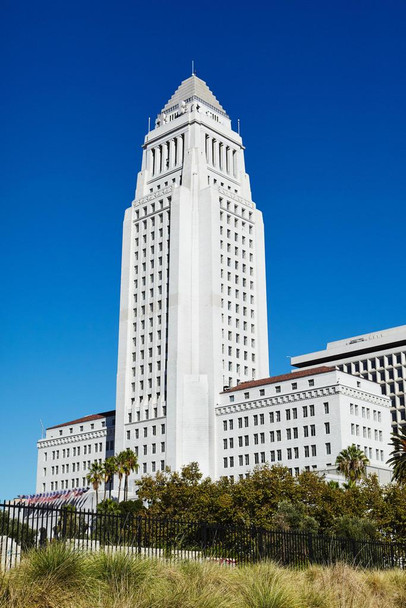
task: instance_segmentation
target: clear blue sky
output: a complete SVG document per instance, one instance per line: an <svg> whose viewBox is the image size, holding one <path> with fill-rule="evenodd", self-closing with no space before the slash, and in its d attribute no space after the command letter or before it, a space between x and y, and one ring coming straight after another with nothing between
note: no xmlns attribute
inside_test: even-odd
<svg viewBox="0 0 406 608"><path fill-rule="evenodd" d="M41 433L40 418L46 427L82 415L114 408L119 299L122 214L132 201L148 116L154 117L183 79L189 76L191 60L235 122L240 118L254 200L264 212L267 252L271 371L273 375L290 370L288 356L321 349L326 341L406 323L405 305L406 101L406 6L405 2L281 0L264 3L119 2L33 2L4 0L0 16L1 106L0 194L1 198L1 362L0 398L3 425L0 465L0 499L35 490L36 442Z"/></svg>

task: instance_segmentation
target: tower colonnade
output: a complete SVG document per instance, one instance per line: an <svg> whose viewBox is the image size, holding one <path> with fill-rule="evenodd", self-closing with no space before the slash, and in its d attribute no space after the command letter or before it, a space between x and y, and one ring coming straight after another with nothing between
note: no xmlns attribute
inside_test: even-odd
<svg viewBox="0 0 406 608"><path fill-rule="evenodd" d="M168 140L164 143L151 147L148 151L148 160L147 167L152 177L154 177L176 167L181 167L183 163L184 143L184 135L180 134Z"/></svg>

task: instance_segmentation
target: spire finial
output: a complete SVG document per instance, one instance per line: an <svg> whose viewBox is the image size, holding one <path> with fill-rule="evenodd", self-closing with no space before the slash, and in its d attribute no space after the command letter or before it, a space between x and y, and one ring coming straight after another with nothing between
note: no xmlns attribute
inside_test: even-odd
<svg viewBox="0 0 406 608"><path fill-rule="evenodd" d="M192 67L192 75L195 75L195 64L194 60L191 61Z"/></svg>

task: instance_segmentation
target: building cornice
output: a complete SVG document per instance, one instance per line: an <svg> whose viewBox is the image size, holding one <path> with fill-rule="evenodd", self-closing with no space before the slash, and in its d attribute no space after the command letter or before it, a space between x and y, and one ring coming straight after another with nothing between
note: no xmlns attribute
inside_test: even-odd
<svg viewBox="0 0 406 608"><path fill-rule="evenodd" d="M237 403L232 403L224 405L220 405L215 408L217 416L227 414L259 409L266 407L287 404L293 404L300 401L342 394L357 399L361 399L365 402L390 408L390 399L385 397L379 396L339 384L315 389L271 397Z"/></svg>
<svg viewBox="0 0 406 608"><path fill-rule="evenodd" d="M379 405L383 407L391 408L391 401L389 397L384 396L374 395L371 393L367 393L356 388L350 387L343 385L337 385L338 392L355 399L361 399L375 405Z"/></svg>
<svg viewBox="0 0 406 608"><path fill-rule="evenodd" d="M84 441L92 440L108 436L108 429L99 429L101 430L96 430L79 434L62 437L43 439L39 440L37 443L38 448L53 447L51 446L66 445L76 443Z"/></svg>

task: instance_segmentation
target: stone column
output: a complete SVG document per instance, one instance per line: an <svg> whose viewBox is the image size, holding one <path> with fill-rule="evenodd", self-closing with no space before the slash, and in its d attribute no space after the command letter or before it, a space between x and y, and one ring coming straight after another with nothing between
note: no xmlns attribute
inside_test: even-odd
<svg viewBox="0 0 406 608"><path fill-rule="evenodd" d="M183 137L181 134L178 138L178 156L177 163L178 165L182 165L183 161Z"/></svg>
<svg viewBox="0 0 406 608"><path fill-rule="evenodd" d="M175 143L174 139L171 139L169 143L169 168L173 168L175 165Z"/></svg>
<svg viewBox="0 0 406 608"><path fill-rule="evenodd" d="M217 141L214 139L212 139L212 161L213 167L217 167L218 161L218 148Z"/></svg>
<svg viewBox="0 0 406 608"><path fill-rule="evenodd" d="M227 174L230 174L230 149L227 145L226 150L226 156L225 154L226 162L225 170Z"/></svg>
<svg viewBox="0 0 406 608"><path fill-rule="evenodd" d="M212 140L210 136L207 139L207 163L211 165L213 164L212 155Z"/></svg>
<svg viewBox="0 0 406 608"><path fill-rule="evenodd" d="M157 146L155 149L155 175L159 174L161 170L161 146Z"/></svg>
<svg viewBox="0 0 406 608"><path fill-rule="evenodd" d="M225 172L226 169L225 164L225 147L223 143L220 143L219 146L219 151L220 167L223 172Z"/></svg>

